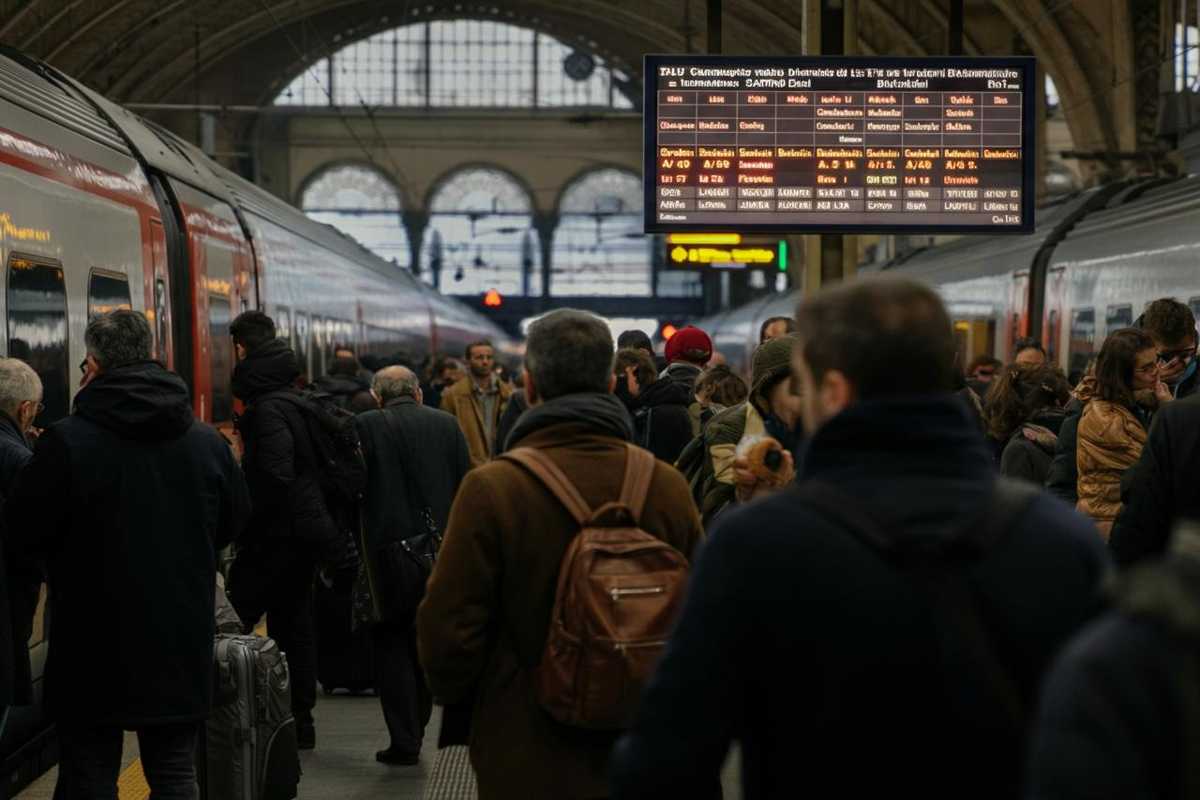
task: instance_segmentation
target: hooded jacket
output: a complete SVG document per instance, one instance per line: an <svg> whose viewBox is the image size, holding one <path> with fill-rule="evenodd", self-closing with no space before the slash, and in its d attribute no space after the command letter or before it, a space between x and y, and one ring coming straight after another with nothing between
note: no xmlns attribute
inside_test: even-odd
<svg viewBox="0 0 1200 800"><path fill-rule="evenodd" d="M439 702L471 704L470 758L478 780L479 800L586 799L607 797L605 767L616 734L567 727L554 721L536 701L533 682L548 632L562 558L579 528L567 511L539 481L518 464L499 458L468 473L453 504L445 538L417 616L418 648L427 680ZM547 454L574 483L592 509L619 496L632 426L624 407L611 395L585 393L556 398L528 410L508 438L511 447L534 447ZM656 463L639 527L691 557L703 533L680 474L666 464Z"/></svg>
<svg viewBox="0 0 1200 800"><path fill-rule="evenodd" d="M315 379L312 385L315 390L331 395L342 409L354 411L360 407L368 407L368 403L360 398L363 394L370 395L370 382L361 376L332 375L328 374ZM378 408L373 399L369 401L371 406Z"/></svg>
<svg viewBox="0 0 1200 800"><path fill-rule="evenodd" d="M660 379L649 385L643 387L637 396L632 398L628 408L633 417L635 428L634 441L652 453L657 459L673 464L693 437L693 428L689 407L694 401L694 397L685 385L666 379Z"/></svg>
<svg viewBox="0 0 1200 800"><path fill-rule="evenodd" d="M800 493L785 490L722 515L693 568L683 613L642 700L632 731L613 754L613 800L709 797L732 739L740 740L744 799L796 797L798 774L810 795L862 798L911 793L926 798L1012 798L1020 795L1022 743L1004 734L1003 714L987 698L983 669L938 669L940 630L914 577L888 563L835 520L807 503ZM982 441L957 397L947 395L871 401L849 408L814 432L798 467L798 481L818 480L834 486L896 539L920 540L974 524L988 504L996 477ZM1093 611L1106 561L1102 544L1087 522L1057 500L1040 494L1012 522L999 546L966 565L997 659L1027 707L1053 654Z"/></svg>
<svg viewBox="0 0 1200 800"><path fill-rule="evenodd" d="M213 428L193 420L187 387L179 377L153 362L136 362L104 371L76 394L74 414L54 424L39 437L31 460L19 477L6 511L9 556L18 564L45 563L49 587L50 645L45 674L47 706L61 723L129 727L204 719L211 705L216 552L237 537L248 513L248 493L230 448Z"/></svg>
<svg viewBox="0 0 1200 800"><path fill-rule="evenodd" d="M1011 436L1002 452L1000 467L1001 474L1007 477L1019 478L1040 486L1044 485L1048 476L1057 444L1058 433L1067 417L1062 409L1043 409L1019 427Z"/></svg>
<svg viewBox="0 0 1200 800"><path fill-rule="evenodd" d="M275 340L257 349L235 367L232 383L233 392L247 407L237 424L243 445L242 464L253 502L253 512L247 531L247 542L259 541L263 538L294 538L308 543L327 556L326 561L336 562L346 544L325 504L318 480L316 459L308 423L295 403L280 395L284 393L300 394L294 387L300 373L294 353L284 340Z"/></svg>

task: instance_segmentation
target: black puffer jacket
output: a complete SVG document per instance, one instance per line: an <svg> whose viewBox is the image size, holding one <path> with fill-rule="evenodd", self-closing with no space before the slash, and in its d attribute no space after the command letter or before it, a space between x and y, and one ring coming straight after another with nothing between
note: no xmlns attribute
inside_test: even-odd
<svg viewBox="0 0 1200 800"><path fill-rule="evenodd" d="M696 381L703 371L702 367L683 361L674 361L659 375L660 379L666 379L674 383L684 386L690 393L694 395Z"/></svg>
<svg viewBox="0 0 1200 800"><path fill-rule="evenodd" d="M294 537L310 544L326 563L337 563L343 554L345 542L324 501L317 477L316 460L307 421L296 404L278 395L287 392L299 394L293 385L299 374L294 353L284 340L277 340L262 347L236 366L232 384L233 392L247 407L237 426L244 448L242 464L253 501L253 512L246 539L251 543L263 537Z"/></svg>
<svg viewBox="0 0 1200 800"><path fill-rule="evenodd" d="M1047 409L1036 414L1013 433L1003 451L1000 464L1000 473L1007 477L1019 478L1043 487L1051 467L1058 436L1066 417L1065 412L1058 409Z"/></svg>
<svg viewBox="0 0 1200 800"><path fill-rule="evenodd" d="M1053 458L1045 483L1047 491L1073 506L1078 502L1077 438L1079 422L1085 405L1075 397L1065 407L1066 416L1059 430Z"/></svg>
<svg viewBox="0 0 1200 800"><path fill-rule="evenodd" d="M152 362L138 362L103 372L77 394L74 414L54 424L39 437L32 459L18 478L7 508L7 550L15 563L45 562L49 586L50 645L46 673L46 701L57 719L83 725L132 727L202 719L211 707L216 553L238 535L249 511L246 486L229 447L212 427L194 422L187 387L180 378Z"/></svg>
<svg viewBox="0 0 1200 800"><path fill-rule="evenodd" d="M634 442L649 450L658 459L673 465L693 437L689 406L693 401L693 394L684 383L660 378L654 383L642 388L629 407L635 426Z"/></svg>
<svg viewBox="0 0 1200 800"><path fill-rule="evenodd" d="M325 375L316 379L313 383L313 388L334 398L338 405L346 410L355 411L361 408L378 407L372 399L368 401L363 399L363 395L370 397L370 382L361 376Z"/></svg>

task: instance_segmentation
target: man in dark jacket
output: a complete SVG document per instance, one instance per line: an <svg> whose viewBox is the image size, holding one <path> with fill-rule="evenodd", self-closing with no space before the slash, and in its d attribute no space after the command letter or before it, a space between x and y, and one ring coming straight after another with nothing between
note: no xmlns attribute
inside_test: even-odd
<svg viewBox="0 0 1200 800"><path fill-rule="evenodd" d="M470 755L482 800L542 798L585 800L607 796L604 768L616 734L566 726L554 720L535 698L534 677L547 638L562 559L580 527L570 513L540 481L519 464L500 458L469 472L452 508L443 545L418 614L417 627L421 662L435 696L447 703L472 703ZM539 449L575 484L584 502L594 509L619 497L629 455L632 431L628 413L611 393L613 345L608 326L587 312L565 309L548 313L532 325L527 338L525 392L532 405L511 433L509 445ZM639 522L641 529L675 547L690 559L703 534L682 477L668 465L656 461Z"/></svg>
<svg viewBox="0 0 1200 800"><path fill-rule="evenodd" d="M613 757L615 798L701 797L716 780L732 738L741 741L743 798L794 797L798 778L811 796L870 797L901 794L927 798L1016 796L1022 767L1024 716L1051 656L1091 614L1107 559L1091 524L1054 499L1030 490L998 520L999 544L978 554L921 556L942 544L961 541L992 513L996 476L960 401L951 393L954 345L951 322L935 291L910 281L882 278L848 284L807 299L797 312L799 342L793 361L810 436L799 467L798 486L731 512L718 522L693 571L684 610L630 732ZM884 560L884 546L918 559L906 567ZM869 527L879 544L867 545Z"/></svg>
<svg viewBox="0 0 1200 800"><path fill-rule="evenodd" d="M141 762L154 797L195 797L194 749L197 725L211 710L213 680L214 593L217 551L235 538L249 509L246 488L230 449L215 430L193 419L187 387L181 379L150 360L152 336L148 321L137 311L117 311L93 319L86 328L85 380L75 399L75 412L42 433L8 503L8 551L14 560L44 561L47 570L52 623L46 675L46 703L57 724L60 758L56 798L115 797L124 729L137 731Z"/></svg>
<svg viewBox="0 0 1200 800"><path fill-rule="evenodd" d="M382 551L397 540L422 533L423 517L427 510L438 532L445 531L453 498L471 465L466 440L453 415L424 406L417 377L405 367L393 366L376 373L372 387L384 408L362 414L356 421L369 474L364 513L364 555L375 586L392 582ZM380 591L373 599L379 615L372 628L377 686L390 738L390 747L375 754L381 763L402 765L418 763L425 728L433 705L417 660L413 620L405 610L390 608L386 591Z"/></svg>
<svg viewBox="0 0 1200 800"><path fill-rule="evenodd" d="M0 581L4 582L0 595L0 735L2 735L9 705L25 705L32 702L32 680L27 642L30 636L39 595L38 586L45 577L38 564L25 564L26 569L32 568L31 574L19 575L16 569L7 569L0 549ZM39 376L27 363L15 358L0 358L0 494L5 500L9 497L19 474L32 456L29 435L35 419L42 408L43 388Z"/></svg>
<svg viewBox="0 0 1200 800"><path fill-rule="evenodd" d="M338 576L339 588L352 580L355 559L351 541L327 506L318 479L318 464L308 422L297 400L299 393L294 387L299 374L295 354L285 341L275 338L275 323L261 311L244 311L230 326L239 361L233 373L232 393L247 406L237 425L244 451L242 463L253 502L253 515L230 575L230 598L246 626L253 626L265 612L269 631L287 657L291 675L291 697L300 748L309 749L315 746L315 730L311 716L316 698L316 661L312 606L314 569L319 564Z"/></svg>
<svg viewBox="0 0 1200 800"><path fill-rule="evenodd" d="M1195 764L1200 717L1197 668L1200 658L1200 529L1193 521L1176 528L1168 554L1122 572L1112 584L1115 609L1085 628L1062 652L1044 684L1030 759L1029 788L1025 796L1031 800L1093 800L1097 798L1196 798L1200 779Z"/></svg>
<svg viewBox="0 0 1200 800"><path fill-rule="evenodd" d="M1186 399L1165 404L1155 415L1146 443L1138 461L1122 481L1122 509L1114 524L1108 545L1118 565L1130 565L1143 559L1160 557L1165 551L1171 526L1180 518L1200 518L1200 394Z"/></svg>
<svg viewBox="0 0 1200 800"><path fill-rule="evenodd" d="M688 409L694 398L685 386L669 380L658 378L653 361L647 353L640 349L629 348L618 351L614 363L616 385L614 393L622 402L633 417L636 443L648 450L658 459L673 464L693 437L691 420Z"/></svg>
<svg viewBox="0 0 1200 800"><path fill-rule="evenodd" d="M1078 427L1085 406L1079 399L1073 397L1065 407L1065 417L1059 430L1054 450L1054 454L1046 480L1046 488L1052 494L1072 506L1078 502L1078 476L1077 453Z"/></svg>
<svg viewBox="0 0 1200 800"><path fill-rule="evenodd" d="M371 380L363 375L356 359L348 356L338 356L329 367L327 374L316 379L313 384L313 388L331 396L341 408L357 413L377 407L371 393Z"/></svg>

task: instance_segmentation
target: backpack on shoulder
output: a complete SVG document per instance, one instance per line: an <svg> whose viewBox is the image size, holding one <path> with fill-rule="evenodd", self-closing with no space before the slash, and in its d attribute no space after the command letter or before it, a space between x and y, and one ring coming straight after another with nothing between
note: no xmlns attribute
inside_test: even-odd
<svg viewBox="0 0 1200 800"><path fill-rule="evenodd" d="M336 509L357 508L367 485L367 468L353 414L338 404L337 398L330 394L309 389L299 393L289 391L271 392L261 399L273 398L287 401L299 410L306 423L317 469L317 478L327 505L332 512Z"/></svg>
<svg viewBox="0 0 1200 800"><path fill-rule="evenodd" d="M522 466L547 488L569 512L581 530L570 543L561 563L547 641L534 675L538 703L555 719L570 726L599 730L619 730L629 726L640 695L663 652L673 624L682 605L689 566L681 552L641 528L639 522L656 464L651 453L628 444L626 470L619 498L593 510L558 466L539 449L520 447L501 456Z"/></svg>

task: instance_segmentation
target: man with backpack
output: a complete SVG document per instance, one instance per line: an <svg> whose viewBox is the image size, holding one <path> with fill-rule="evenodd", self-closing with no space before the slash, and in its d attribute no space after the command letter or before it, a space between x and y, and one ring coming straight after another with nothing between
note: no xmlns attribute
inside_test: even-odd
<svg viewBox="0 0 1200 800"><path fill-rule="evenodd" d="M330 432L340 424L334 411L294 387L300 373L294 352L284 340L277 339L274 322L263 312L254 310L241 313L230 325L238 360L232 381L233 394L246 406L236 425L243 444L243 463L254 511L230 575L230 598L246 626L252 626L266 612L268 630L288 658L292 684L292 706L300 749L311 749L316 745L312 712L316 698L316 653L312 611L314 571L319 565L337 588L349 592L359 561L353 538L357 513L352 496L357 482L365 483L365 468L345 452L357 446L356 436L349 449ZM353 417L342 411L348 422L342 422L342 436L353 434Z"/></svg>
<svg viewBox="0 0 1200 800"><path fill-rule="evenodd" d="M628 348L618 350L614 364L616 383L614 394L620 399L632 416L634 424L634 443L650 451L657 459L673 464L693 437L692 426L688 408L693 400L692 394L681 384L658 377L651 356L641 349Z"/></svg>
<svg viewBox="0 0 1200 800"><path fill-rule="evenodd" d="M512 430L507 454L467 474L452 508L445 538L417 618L419 656L433 694L444 703L473 703L470 758L478 780L480 798L570 800L606 797L605 765L616 735L627 723L639 687L657 658L679 602L687 564L703 534L682 476L630 443L632 428L628 413L613 395L613 344L607 324L590 313L567 309L549 313L530 326L525 357L525 392L531 406ZM574 690L586 684L592 691L580 696Z"/></svg>
<svg viewBox="0 0 1200 800"><path fill-rule="evenodd" d="M740 739L743 795L747 800L804 795L845 797L1006 798L1018 797L1031 704L1051 656L1092 614L1106 562L1103 544L1088 521L1036 488L999 481L959 399L952 393L955 344L950 318L935 291L909 280L879 278L843 285L801 303L792 368L799 380L807 440L795 485L728 513L717 523L694 569L684 610L628 736L613 755L615 798L702 797L718 774L731 740Z"/></svg>

